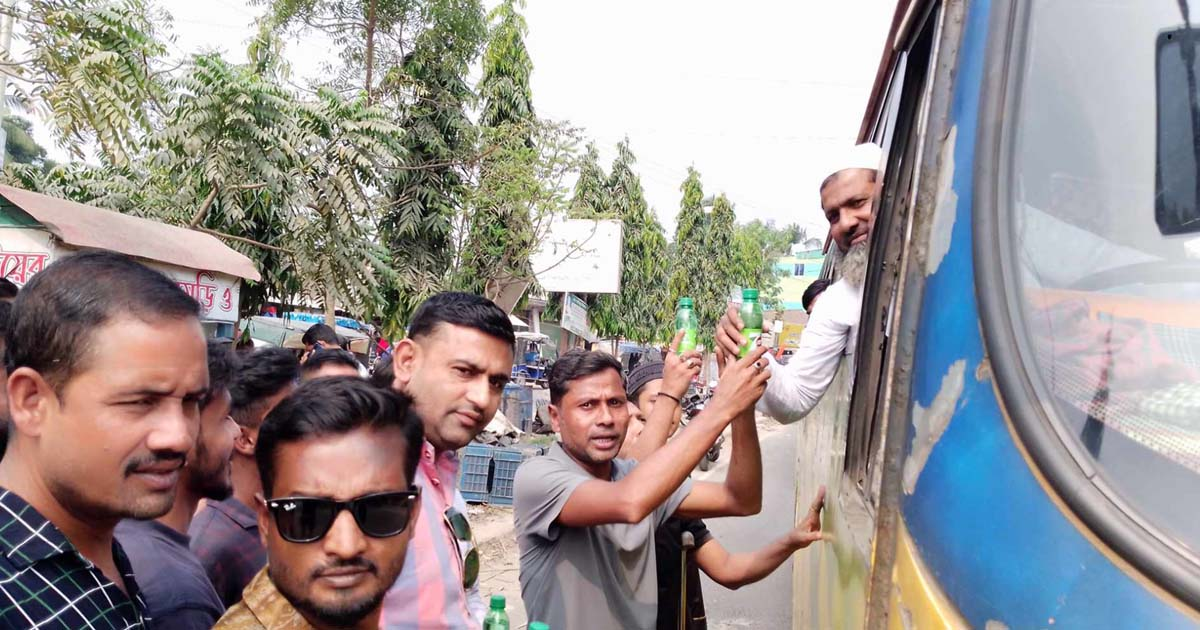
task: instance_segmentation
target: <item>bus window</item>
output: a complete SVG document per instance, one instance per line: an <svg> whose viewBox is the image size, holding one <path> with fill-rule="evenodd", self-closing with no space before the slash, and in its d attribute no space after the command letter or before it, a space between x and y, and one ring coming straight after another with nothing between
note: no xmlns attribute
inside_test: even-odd
<svg viewBox="0 0 1200 630"><path fill-rule="evenodd" d="M854 387L847 433L846 472L862 491L869 505L876 502L881 478L875 464L880 453L886 398L886 376L891 356L890 321L896 314L895 299L899 270L915 194L918 154L921 138L933 43L940 9L933 4L911 44L898 61L896 78L899 85L892 84L884 115L889 118L884 125L877 126L875 139L885 148L885 163L882 168L883 187L877 209L857 344Z"/></svg>
<svg viewBox="0 0 1200 630"><path fill-rule="evenodd" d="M1026 44L1015 83L1015 108L1005 126L1012 145L1006 178L1011 256L1019 306L1031 372L1038 375L1058 435L1101 491L1147 530L1195 560L1200 549L1200 522L1194 510L1200 503L1200 249L1196 183L1198 122L1193 31L1179 29L1200 10L1200 0L1159 0L1101 3L1078 0L1035 0L1029 7ZM1175 161L1164 165L1163 150Z"/></svg>

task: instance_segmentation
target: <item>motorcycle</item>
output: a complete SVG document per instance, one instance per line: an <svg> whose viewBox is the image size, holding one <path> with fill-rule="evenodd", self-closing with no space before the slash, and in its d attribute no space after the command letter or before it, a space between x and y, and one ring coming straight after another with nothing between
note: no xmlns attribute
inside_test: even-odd
<svg viewBox="0 0 1200 630"><path fill-rule="evenodd" d="M682 405L683 414L681 420L681 427L686 427L691 420L702 412L705 406L714 395L716 383L712 383L704 392L693 385L685 395ZM699 470L708 471L719 458L722 446L725 438L722 433L701 459L699 463Z"/></svg>

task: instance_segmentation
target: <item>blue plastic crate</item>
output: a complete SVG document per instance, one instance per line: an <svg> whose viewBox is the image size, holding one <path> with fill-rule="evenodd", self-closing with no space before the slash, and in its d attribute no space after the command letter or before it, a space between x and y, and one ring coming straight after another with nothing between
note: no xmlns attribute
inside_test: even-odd
<svg viewBox="0 0 1200 630"><path fill-rule="evenodd" d="M498 448L494 450L492 460L494 465L492 483L489 502L495 505L513 505L514 485L516 473L519 467L527 458L523 450L512 448Z"/></svg>
<svg viewBox="0 0 1200 630"><path fill-rule="evenodd" d="M527 432L531 429L534 413L533 393L531 388L511 383L505 386L502 402L502 411L509 422L523 432Z"/></svg>
<svg viewBox="0 0 1200 630"><path fill-rule="evenodd" d="M489 496L491 464L493 458L494 446L473 444L466 447L460 462L458 482L458 488L466 501L477 503L486 502Z"/></svg>

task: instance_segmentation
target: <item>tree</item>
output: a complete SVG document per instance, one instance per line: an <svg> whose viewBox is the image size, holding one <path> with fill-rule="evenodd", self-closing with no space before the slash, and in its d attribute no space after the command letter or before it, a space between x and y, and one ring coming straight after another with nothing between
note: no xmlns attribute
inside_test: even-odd
<svg viewBox="0 0 1200 630"><path fill-rule="evenodd" d="M159 36L156 22L166 22L162 15L151 12L145 0L31 0L26 14L16 14L32 56L24 60L4 59L0 69L13 80L11 86L26 109L40 109L49 113L56 141L77 157L83 157L83 148L93 141L99 146L101 159L116 166L128 165L142 137L151 131L153 116L163 94L160 72L153 67L165 53L165 46Z"/></svg>
<svg viewBox="0 0 1200 630"><path fill-rule="evenodd" d="M526 285L534 279L529 257L539 239L538 227L562 208L561 177L573 167L576 137L563 126L540 122L534 114L529 83L533 66L524 43L527 27L516 0L505 0L488 15L492 25L483 59L483 75L478 88L483 102L481 116L483 156L480 163L478 186L472 205L471 216L465 221L467 237L457 278L459 287L495 298L514 285Z"/></svg>
<svg viewBox="0 0 1200 630"><path fill-rule="evenodd" d="M591 326L600 336L624 338L644 343L664 340L669 333L669 323L672 310L667 288L667 272L663 262L668 246L663 229L645 200L639 176L632 170L636 161L627 139L618 144L618 152L606 188L615 212L622 222L623 234L621 289L618 294L595 296L589 314Z"/></svg>
<svg viewBox="0 0 1200 630"><path fill-rule="evenodd" d="M395 336L401 333L415 308L429 296L444 288L454 262L453 231L456 216L465 211L469 191L467 168L476 149L478 133L465 111L475 98L465 79L468 59L455 57L446 47L447 37L438 29L431 29L418 39L417 47L395 71L395 81L406 82L411 101L401 125L406 131L404 142L406 153L404 164L394 169L388 187L387 204L381 218L381 234L393 261L397 277L387 291L388 311L385 315L385 331ZM482 38L481 33L473 47L477 50Z"/></svg>
<svg viewBox="0 0 1200 630"><path fill-rule="evenodd" d="M334 78L325 85L343 93L358 92L365 95L367 104L374 104L385 98L395 98L394 104L406 104L403 91L396 91L405 84L398 80L397 70L407 65L408 57L427 33L436 32L441 55L449 60L472 60L477 56L484 29L482 3L476 0L255 0L269 7L268 21L273 29L299 31L311 29L325 33L338 48L342 66L333 71Z"/></svg>
<svg viewBox="0 0 1200 630"><path fill-rule="evenodd" d="M568 191L564 183L568 175L577 170L579 131L562 123L539 121L532 126L514 125L482 129L488 153L481 162L478 182L472 193L469 213L455 230L464 237L455 245L460 257L456 267L455 285L462 290L477 292L494 299L512 285L529 285L535 276L529 258L539 242L547 233L553 218L565 214Z"/></svg>
<svg viewBox="0 0 1200 630"><path fill-rule="evenodd" d="M287 301L305 288L295 258L316 253L297 251L295 216L303 192L302 183L296 175L304 160L305 136L297 124L298 102L278 81L278 43L259 39L251 48L253 64L235 65L214 54L195 56L185 75L177 80L164 126L152 138L150 145L153 167L149 185L158 190L165 201L156 204L158 219L234 237L229 244L251 258L262 273L263 281L247 284L242 294L243 312L254 313L271 297Z"/></svg>
<svg viewBox="0 0 1200 630"><path fill-rule="evenodd" d="M697 314L701 324L701 334L707 347L713 347L709 337L729 302L730 292L736 285L736 271L734 267L734 238L736 218L732 204L725 195L721 194L716 197L704 228L701 255L703 281L695 298Z"/></svg>
<svg viewBox="0 0 1200 630"><path fill-rule="evenodd" d="M40 166L45 163L47 153L45 148L38 144L32 136L33 131L31 122L25 118L10 115L3 118L3 127L5 134L5 163L31 164Z"/></svg>
<svg viewBox="0 0 1200 630"><path fill-rule="evenodd" d="M398 165L404 150L400 142L404 131L390 121L388 111L368 104L365 98L345 99L329 89L321 89L315 101L300 103L298 123L305 140L302 165L297 174L303 184L304 203L299 207L296 237L302 245L297 249L307 254L296 258L305 293L311 297L320 297L325 306L327 324L333 325L335 304L360 307L369 315L377 315L382 301L380 275L391 275L386 250L374 240L379 228L373 221L373 191L385 184L387 172Z"/></svg>
<svg viewBox="0 0 1200 630"><path fill-rule="evenodd" d="M485 127L496 128L509 124L528 124L536 118L532 102L530 79L533 67L524 40L528 30L526 22L518 9L524 7L524 0L505 0L489 13L489 20L492 24L488 46L484 54L482 78L478 88L483 102L480 124Z"/></svg>
<svg viewBox="0 0 1200 630"><path fill-rule="evenodd" d="M589 143L582 158L568 214L572 219L604 219L619 218L619 213L613 208L608 178L599 163L599 155L594 143Z"/></svg>
<svg viewBox="0 0 1200 630"><path fill-rule="evenodd" d="M700 175L693 167L689 167L687 177L681 186L682 198L679 212L676 218L676 228L673 242L669 286L670 302L673 306L682 297L691 297L697 301L697 315L702 316L704 312L699 301L706 291L703 259L707 218L702 207L704 196ZM711 334L716 322L709 326L701 316L701 343L712 348Z"/></svg>

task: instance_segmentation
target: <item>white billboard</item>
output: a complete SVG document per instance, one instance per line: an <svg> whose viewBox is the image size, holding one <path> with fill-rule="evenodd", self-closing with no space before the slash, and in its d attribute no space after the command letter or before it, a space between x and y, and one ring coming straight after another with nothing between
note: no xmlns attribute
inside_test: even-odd
<svg viewBox="0 0 1200 630"><path fill-rule="evenodd" d="M622 251L622 223L616 220L564 220L556 220L531 257L531 265L538 282L547 292L567 292L583 294L614 294L620 291Z"/></svg>

